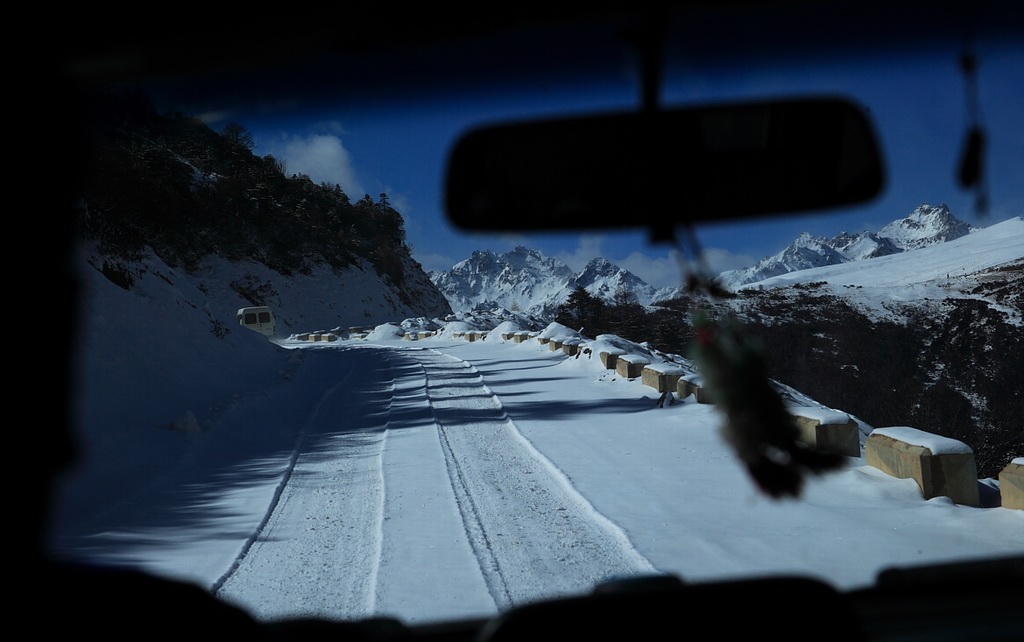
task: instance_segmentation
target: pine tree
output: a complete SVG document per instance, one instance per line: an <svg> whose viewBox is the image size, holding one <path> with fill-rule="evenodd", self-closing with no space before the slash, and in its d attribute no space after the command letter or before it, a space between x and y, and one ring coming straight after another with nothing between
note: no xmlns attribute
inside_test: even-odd
<svg viewBox="0 0 1024 642"><path fill-rule="evenodd" d="M232 122L225 126L222 135L230 142L251 151L255 148L255 143L253 134L239 123Z"/></svg>
<svg viewBox="0 0 1024 642"><path fill-rule="evenodd" d="M582 328L590 335L600 334L600 328L605 309L604 302L594 297L581 286L577 286L566 302L559 306L556 316L556 321L564 325L578 329Z"/></svg>

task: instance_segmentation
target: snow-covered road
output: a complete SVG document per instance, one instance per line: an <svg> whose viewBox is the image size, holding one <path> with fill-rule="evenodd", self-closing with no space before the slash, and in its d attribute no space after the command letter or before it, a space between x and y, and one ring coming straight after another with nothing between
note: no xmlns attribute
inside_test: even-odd
<svg viewBox="0 0 1024 642"><path fill-rule="evenodd" d="M477 615L548 595L587 591L606 577L653 571L652 565L634 549L621 530L597 512L553 464L525 440L473 364L435 350L355 347L316 351L323 368L334 371L335 382L310 409L289 468L260 525L227 573L214 586L219 596L245 605L258 617L275 617L302 612L337 618L365 617L382 612L398 612L415 619L458 605L468 615ZM439 568L430 578L422 575L424 565ZM423 613L410 612L410 604L418 604ZM424 602L424 594L435 596L435 603Z"/></svg>
<svg viewBox="0 0 1024 642"><path fill-rule="evenodd" d="M1020 553L1021 510L959 506L943 496L925 500L914 480L893 478L852 456L847 468L811 481L799 501L776 502L760 494L720 435L721 414L691 397L660 409L656 390L605 368L593 353L573 359L538 342L470 341L442 336L411 343L397 338L293 345L269 367L257 370L265 386L240 386L210 407L198 406L202 428L189 432L126 423L123 430L92 437L93 464L71 478L56 523L55 550L99 562L127 565L208 588L261 618L315 616L339 619L391 616L410 623L490 616L513 604L587 592L603 579L655 571L679 575L689 582L786 574L823 577L840 589L863 587L891 566ZM223 380L237 376L237 369L224 368ZM194 394L171 397L191 404Z"/></svg>

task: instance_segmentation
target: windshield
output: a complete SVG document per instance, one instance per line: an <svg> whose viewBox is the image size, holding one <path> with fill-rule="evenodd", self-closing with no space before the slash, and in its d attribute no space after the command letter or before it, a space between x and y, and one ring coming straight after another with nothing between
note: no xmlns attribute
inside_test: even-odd
<svg viewBox="0 0 1024 642"><path fill-rule="evenodd" d="M443 189L448 154L459 135L476 126L537 118L641 109L647 99L636 56L610 59L606 76L557 65L541 76L431 87L414 65L382 66L405 74L363 90L359 74L327 75L330 65L277 69L272 77L227 74L110 85L89 96L89 162L80 185L75 266L83 290L75 395L80 462L61 479L49 540L55 555L139 569L192 583L262 619L312 615L339 620L391 615L409 623L483 617L542 599L584 593L609 580L667 573L694 582L788 574L815 577L845 591L871 585L887 567L1024 554L1024 513L1009 494L1024 463L1020 402L1024 188L1020 43L977 43L977 75L964 74L963 41L900 57L851 54L765 66L709 58L690 47L668 48L658 102L666 107L797 96L844 96L864 108L876 127L887 171L885 192L866 205L725 223L703 221L664 243L644 228L550 233L485 234L454 228L445 217ZM800 428L800 452L828 453L781 483L747 455L745 426L780 410ZM981 178L966 186L957 180L971 129L983 127L987 141ZM924 456L944 471L942 483L911 470ZM661 185L684 210L691 184Z"/></svg>

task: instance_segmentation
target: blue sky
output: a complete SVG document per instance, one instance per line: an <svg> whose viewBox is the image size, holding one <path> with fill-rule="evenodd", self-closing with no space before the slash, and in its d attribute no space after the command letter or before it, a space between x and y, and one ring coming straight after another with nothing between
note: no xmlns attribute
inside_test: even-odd
<svg viewBox="0 0 1024 642"><path fill-rule="evenodd" d="M887 185L881 197L867 206L726 224L697 226L698 236L714 271L745 267L784 248L803 231L827 237L845 231L874 230L909 213L921 203L947 204L957 217L982 227L1024 213L1024 46L1017 42L988 49L978 46L981 121L989 136L988 158L989 209L986 216L976 215L973 195L956 185L955 170L968 126L964 77L958 67L959 43L951 42L903 64L872 65L871 56L841 59L820 66L798 65L783 75L769 68L717 69L713 77L682 65L666 68L662 103L667 106L778 96L841 93L865 105L876 122L888 172ZM388 99L352 101L357 109L327 104L311 109L264 101L251 111L206 115L214 129L229 119L247 127L255 136L257 155L270 154L284 161L289 173L305 173L318 182L339 183L353 199L385 193L403 215L414 256L428 271L448 269L480 248L504 252L521 243L561 259L577 270L595 256L603 256L659 287L679 285L682 271L671 246L651 244L644 230L609 233L495 235L470 234L454 229L445 219L442 186L447 153L456 136L468 126L511 119L635 108L639 102L636 79L625 69L621 77L599 89L582 84L569 88L535 86L512 97L491 95L485 89L459 106L440 100L415 107Z"/></svg>

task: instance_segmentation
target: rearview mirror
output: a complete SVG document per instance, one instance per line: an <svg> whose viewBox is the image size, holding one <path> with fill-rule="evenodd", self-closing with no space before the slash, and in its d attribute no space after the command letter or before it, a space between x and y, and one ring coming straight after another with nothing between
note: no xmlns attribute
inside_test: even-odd
<svg viewBox="0 0 1024 642"><path fill-rule="evenodd" d="M834 207L865 201L881 193L885 175L873 129L862 109L842 99L824 98L690 108L521 123L482 128L465 134L452 149L447 170L446 205L451 222L462 229L497 231L647 227L659 230L690 222L738 218Z"/></svg>

